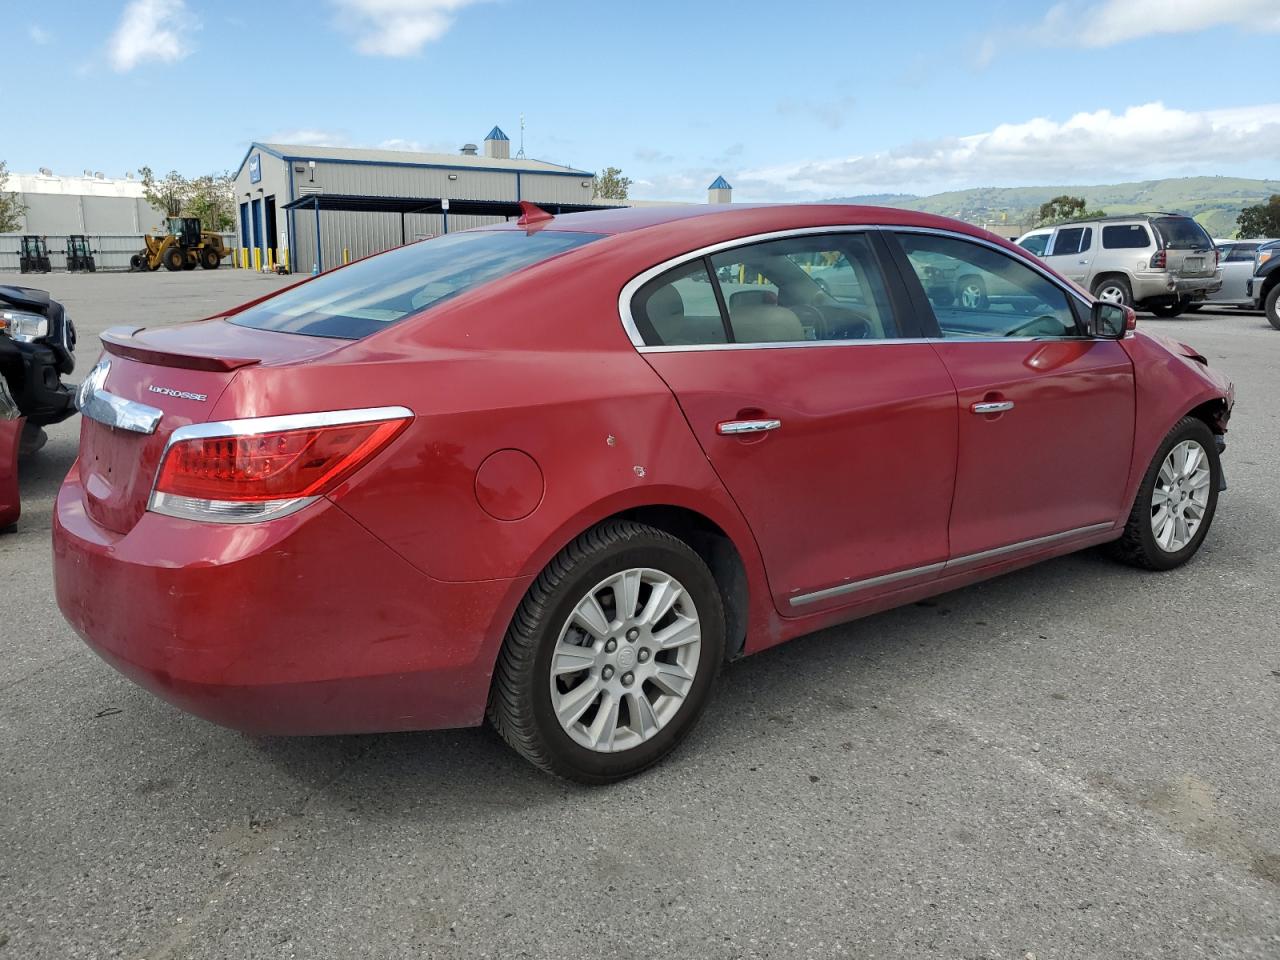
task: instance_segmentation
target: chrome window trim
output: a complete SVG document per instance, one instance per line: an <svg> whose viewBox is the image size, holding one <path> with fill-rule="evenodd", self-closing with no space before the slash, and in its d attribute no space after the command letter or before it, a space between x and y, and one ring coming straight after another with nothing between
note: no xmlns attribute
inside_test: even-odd
<svg viewBox="0 0 1280 960"><path fill-rule="evenodd" d="M1102 522L1018 542L943 561L889 573L866 579L846 583L791 597L788 603L793 607L799 607L833 597L858 592L878 586L932 573L947 571L1006 555L1049 545L1068 539L1115 528L1115 522Z"/></svg>
<svg viewBox="0 0 1280 960"><path fill-rule="evenodd" d="M686 350L700 350L708 346L716 346L742 349L747 348L807 345L812 346L839 343L851 343L856 341L801 341L759 344L706 344L659 346L645 344L631 311L631 302L636 292L651 279L682 264L726 250L781 239L812 235L822 235L836 233L865 233L878 230L879 226L870 224L835 225L793 228L746 236L709 245L675 256L639 274L624 285L619 296L619 313L623 327L633 345L642 350L663 350L668 352Z"/></svg>
<svg viewBox="0 0 1280 960"><path fill-rule="evenodd" d="M147 510L158 514L209 523L257 523L281 518L296 512L322 498L314 496L259 502L273 505L271 509L255 516L233 516L230 507L235 501L202 500L166 494L157 490L160 470L170 449L174 444L191 440L254 435L261 433L360 423L373 423L396 419L412 419L416 416L408 407L388 406L192 423L175 429L166 440L149 496ZM229 505L225 516L197 515L188 508L198 503Z"/></svg>
<svg viewBox="0 0 1280 960"><path fill-rule="evenodd" d="M879 224L842 224L787 229L746 236L709 245L678 255L647 269L630 280L621 289L618 302L619 315L625 333L639 353L666 353L809 347L876 346L907 343L1020 342L1059 340L1097 340L1085 333L1074 337L884 338L861 340L793 341L756 343L719 343L676 345L646 345L631 312L631 302L640 288L660 274L691 261L733 248L793 237L839 233L857 233L878 232L929 234L976 243L1006 256L1034 270L1067 295L1091 310L1093 303L1073 287L1065 284L1045 267L1030 259L1019 257L997 243L965 233L938 228Z"/></svg>

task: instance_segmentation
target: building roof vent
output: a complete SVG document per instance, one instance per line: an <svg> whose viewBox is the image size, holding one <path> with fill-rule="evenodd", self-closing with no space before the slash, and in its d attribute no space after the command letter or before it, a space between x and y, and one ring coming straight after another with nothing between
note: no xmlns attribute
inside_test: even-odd
<svg viewBox="0 0 1280 960"><path fill-rule="evenodd" d="M40 175L47 177L52 177L53 173L51 169L47 167L40 167L38 171Z"/></svg>
<svg viewBox="0 0 1280 960"><path fill-rule="evenodd" d="M466 143L461 148L461 155L474 156L478 155L478 149L476 145L472 143Z"/></svg>
<svg viewBox="0 0 1280 960"><path fill-rule="evenodd" d="M732 203L732 188L728 181L722 176L718 176L708 188L708 202L713 204L722 203Z"/></svg>
<svg viewBox="0 0 1280 960"><path fill-rule="evenodd" d="M510 159L510 141L506 134L496 125L484 139L485 156L491 158Z"/></svg>

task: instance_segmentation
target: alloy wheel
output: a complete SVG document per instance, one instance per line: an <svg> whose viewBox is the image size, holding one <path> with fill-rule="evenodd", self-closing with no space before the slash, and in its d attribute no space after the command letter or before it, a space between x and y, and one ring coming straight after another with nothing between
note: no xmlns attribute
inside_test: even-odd
<svg viewBox="0 0 1280 960"><path fill-rule="evenodd" d="M982 306L983 291L976 283L970 283L963 286L961 290L960 297L961 305L967 309L978 309Z"/></svg>
<svg viewBox="0 0 1280 960"><path fill-rule="evenodd" d="M1125 298L1123 289L1117 285L1111 284L1107 284L1098 289L1097 296L1099 300L1110 303L1124 304Z"/></svg>
<svg viewBox="0 0 1280 960"><path fill-rule="evenodd" d="M1151 528L1156 544L1166 553L1178 553L1192 541L1203 520L1208 507L1212 474L1207 453L1197 440L1184 440L1171 449L1160 467L1152 493L1151 510Z"/></svg>
<svg viewBox="0 0 1280 960"><path fill-rule="evenodd" d="M673 576L652 568L630 568L605 578L582 597L561 629L552 656L549 682L553 709L563 729L577 744L593 751L609 753L630 749L652 738L674 718L694 685L701 649L701 623L691 596Z"/></svg>

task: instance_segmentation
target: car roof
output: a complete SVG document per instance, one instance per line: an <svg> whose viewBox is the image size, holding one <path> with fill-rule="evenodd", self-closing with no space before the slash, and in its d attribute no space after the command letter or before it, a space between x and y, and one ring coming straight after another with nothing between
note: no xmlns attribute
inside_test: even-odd
<svg viewBox="0 0 1280 960"><path fill-rule="evenodd" d="M1001 239L982 228L951 218L897 208L842 204L736 204L701 204L624 207L559 215L535 225L536 229L583 232L616 235L659 229L673 234L694 233L723 233L729 237L744 237L777 231L835 226L869 226L878 225L933 228L968 234L985 239ZM477 229L528 229L515 221Z"/></svg>

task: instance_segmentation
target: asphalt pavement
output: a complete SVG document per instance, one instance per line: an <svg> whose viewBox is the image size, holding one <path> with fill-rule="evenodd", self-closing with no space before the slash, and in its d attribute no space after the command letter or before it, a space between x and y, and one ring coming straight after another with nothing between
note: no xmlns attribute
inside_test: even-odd
<svg viewBox="0 0 1280 960"><path fill-rule="evenodd" d="M52 428L49 445L23 467L24 516L18 531L0 538L0 958L532 958L1012 958L1280 958L1280 335L1258 314L1204 311L1167 322L1143 316L1140 323L1193 344L1236 381L1238 399L1225 462L1230 487L1198 559L1170 574L1140 573L1091 550L809 637L725 668L702 724L670 761L623 785L591 790L550 779L525 765L488 730L311 739L255 739L185 715L132 685L96 658L61 620L52 595L49 537L51 501L76 452L77 422ZM102 328L198 318L287 281L220 269L215 273L30 277L65 302L81 330L77 378L93 364Z"/></svg>

